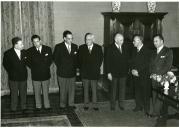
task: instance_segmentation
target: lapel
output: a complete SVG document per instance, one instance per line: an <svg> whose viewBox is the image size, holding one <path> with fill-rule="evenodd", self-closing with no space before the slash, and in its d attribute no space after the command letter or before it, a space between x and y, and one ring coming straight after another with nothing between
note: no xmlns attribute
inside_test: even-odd
<svg viewBox="0 0 179 128"><path fill-rule="evenodd" d="M35 54L39 54L35 46L33 46L33 49ZM42 50L41 51L42 53Z"/></svg>
<svg viewBox="0 0 179 128"><path fill-rule="evenodd" d="M163 47L161 51L160 51L158 55L156 50L155 62L159 60L161 56L165 51L166 47Z"/></svg>
<svg viewBox="0 0 179 128"><path fill-rule="evenodd" d="M71 42L71 50L70 55L73 55L75 51L75 48L73 44Z"/></svg>
<svg viewBox="0 0 179 128"><path fill-rule="evenodd" d="M87 44L86 47L87 50L86 50L88 54L90 54L90 55L93 54L94 51L96 47L94 43L93 42L93 46L91 50L91 54L89 51Z"/></svg>
<svg viewBox="0 0 179 128"><path fill-rule="evenodd" d="M65 42L63 42L63 46L67 54L70 55L72 52L72 43L71 46L71 52L69 53L67 48L65 44Z"/></svg>
<svg viewBox="0 0 179 128"><path fill-rule="evenodd" d="M114 50L118 55L121 54L121 53L115 44L114 42L113 45ZM123 49L123 48L122 47L122 49Z"/></svg>

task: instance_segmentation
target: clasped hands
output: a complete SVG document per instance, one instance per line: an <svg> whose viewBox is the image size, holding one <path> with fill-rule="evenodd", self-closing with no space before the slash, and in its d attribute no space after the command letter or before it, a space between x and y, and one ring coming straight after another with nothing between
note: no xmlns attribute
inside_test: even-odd
<svg viewBox="0 0 179 128"><path fill-rule="evenodd" d="M137 70L136 69L132 69L132 71L131 72L133 76L139 77L139 74ZM108 76L107 76L110 81L112 81L112 74L110 73L108 73Z"/></svg>

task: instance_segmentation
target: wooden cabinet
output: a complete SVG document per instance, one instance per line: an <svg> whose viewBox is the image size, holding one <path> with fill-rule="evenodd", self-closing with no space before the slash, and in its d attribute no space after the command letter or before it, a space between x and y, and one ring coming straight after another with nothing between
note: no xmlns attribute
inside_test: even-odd
<svg viewBox="0 0 179 128"><path fill-rule="evenodd" d="M151 48L154 48L152 39L154 34L162 34L162 21L164 17L167 13L152 13L134 12L122 12L118 13L108 12L103 12L102 14L104 17L104 46L105 46L114 42L114 37L115 33L119 32L123 34L124 35L125 43L132 43L132 38L134 34L141 34L144 38L144 43Z"/></svg>
<svg viewBox="0 0 179 128"><path fill-rule="evenodd" d="M144 38L144 44L149 47L149 48L154 49L153 40L153 36L156 34L162 34L162 21L164 17L167 13L153 13L133 12L122 12L118 13L108 12L103 12L102 14L104 17L104 57L105 58L106 55L105 55L108 45L114 42L114 35L119 32L120 34L121 32L124 36L124 43L127 43L129 46L129 53L130 55L133 47L132 40L134 34L141 34ZM131 75L129 75L127 79L126 95L126 99L129 99L134 98L134 88ZM103 71L104 71L105 76L107 75L106 72L106 60L104 58L104 67Z"/></svg>

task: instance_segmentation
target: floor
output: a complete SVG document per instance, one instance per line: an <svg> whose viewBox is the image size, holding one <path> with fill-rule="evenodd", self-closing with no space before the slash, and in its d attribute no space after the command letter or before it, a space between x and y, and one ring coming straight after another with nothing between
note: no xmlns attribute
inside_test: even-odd
<svg viewBox="0 0 179 128"><path fill-rule="evenodd" d="M111 111L109 108L109 104L108 99L109 101L109 96L107 92L103 89L98 89L98 96L99 106L100 110L98 111L97 112L91 109L88 111L84 111L83 108L83 94L80 85L77 89L76 93L75 102L77 104L77 108L75 111L71 109L67 109L62 111L59 107L59 93L54 93L50 94L50 98L52 110L53 111L47 112L43 110L39 112L34 111L34 95L28 95L27 98L27 105L28 111L24 114L19 111L15 114L11 113L10 110L10 98L9 96L5 96L1 97L1 119L11 119L27 117L46 117L50 116L67 115L68 118L72 126L137 126L143 126L150 127L155 126L156 122L156 119L152 118L146 118L143 113L144 112L139 112L135 113L131 110L134 108L135 104L133 99L131 99L132 95L128 95L127 99L125 103L125 111L122 111L118 109L115 111ZM159 125L162 126L179 126L178 121L174 120L170 120L166 125Z"/></svg>

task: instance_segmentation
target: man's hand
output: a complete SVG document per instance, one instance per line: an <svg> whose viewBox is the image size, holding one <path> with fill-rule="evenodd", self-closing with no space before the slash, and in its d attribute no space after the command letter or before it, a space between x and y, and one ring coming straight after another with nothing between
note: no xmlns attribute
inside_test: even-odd
<svg viewBox="0 0 179 128"><path fill-rule="evenodd" d="M112 74L110 73L108 73L108 78L111 82L112 80Z"/></svg>
<svg viewBox="0 0 179 128"><path fill-rule="evenodd" d="M132 69L131 73L133 74L131 75L138 77L139 75L137 70L136 69Z"/></svg>

